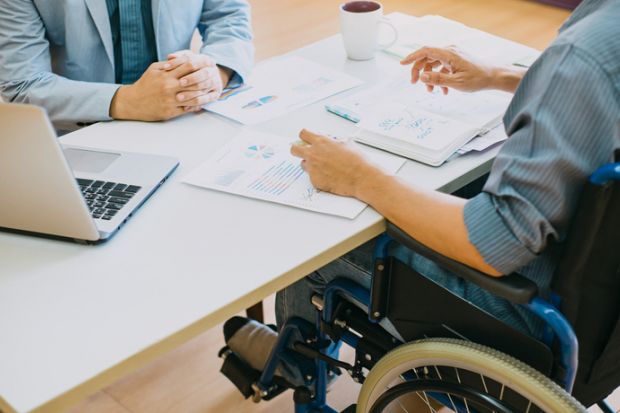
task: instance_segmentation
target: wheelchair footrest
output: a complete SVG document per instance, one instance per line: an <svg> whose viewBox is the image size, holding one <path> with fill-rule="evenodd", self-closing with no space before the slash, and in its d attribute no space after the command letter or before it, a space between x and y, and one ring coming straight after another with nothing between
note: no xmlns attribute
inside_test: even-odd
<svg viewBox="0 0 620 413"><path fill-rule="evenodd" d="M218 356L224 359L220 372L232 382L246 399L252 397L255 402L262 400L269 401L288 389L293 387L287 381L279 377L274 377L270 386L267 392L259 392L256 384L259 380L262 373L252 367L242 359L228 347L224 347L219 351Z"/></svg>
<svg viewBox="0 0 620 413"><path fill-rule="evenodd" d="M260 372L254 369L227 348L227 346L220 351L220 356L225 355L224 361L220 371L225 376L236 386L246 399L255 394L252 385L260 378Z"/></svg>

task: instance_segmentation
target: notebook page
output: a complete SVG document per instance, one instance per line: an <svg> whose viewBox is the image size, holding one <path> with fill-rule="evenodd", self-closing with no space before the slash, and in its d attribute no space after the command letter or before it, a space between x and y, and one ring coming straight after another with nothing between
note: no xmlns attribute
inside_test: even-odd
<svg viewBox="0 0 620 413"><path fill-rule="evenodd" d="M440 152L453 145L456 140L463 140L465 134L469 139L477 133L477 129L470 124L419 109L417 106L404 104L399 102L384 102L369 113L365 115L360 123L360 127L366 131L396 139L426 150Z"/></svg>

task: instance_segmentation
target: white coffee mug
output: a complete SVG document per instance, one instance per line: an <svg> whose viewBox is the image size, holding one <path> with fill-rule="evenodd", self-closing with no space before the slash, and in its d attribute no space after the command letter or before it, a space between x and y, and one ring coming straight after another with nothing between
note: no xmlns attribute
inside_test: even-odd
<svg viewBox="0 0 620 413"><path fill-rule="evenodd" d="M372 1L352 1L342 4L340 8L341 31L345 49L349 58L353 60L368 60L373 58L377 50L388 48L395 44L398 38L398 33L396 29L387 19L383 17L383 7L380 3ZM382 24L386 25L393 30L393 39L389 42L381 45L378 40L379 34L379 26Z"/></svg>

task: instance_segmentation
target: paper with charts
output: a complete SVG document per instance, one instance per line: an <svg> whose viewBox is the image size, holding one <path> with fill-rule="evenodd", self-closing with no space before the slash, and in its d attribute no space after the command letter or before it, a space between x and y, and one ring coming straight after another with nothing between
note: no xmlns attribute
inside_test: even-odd
<svg viewBox="0 0 620 413"><path fill-rule="evenodd" d="M358 124L362 130L356 138L360 142L387 150L432 165L439 165L447 159L456 151L477 135L483 134L501 124L502 117L512 98L511 94L498 91L483 91L475 93L467 93L451 90L446 97L438 87L432 92L428 92L423 84L412 85L406 77L398 76L343 98L328 102L330 106L361 120ZM488 147L499 140L486 140L476 145L476 150L484 149L483 142Z"/></svg>
<svg viewBox="0 0 620 413"><path fill-rule="evenodd" d="M309 177L300 166L300 160L290 155L291 140L280 136L250 131L244 131L233 139L223 148L184 179L186 183L201 187L291 206L322 213L353 219L363 211L367 205L357 199L339 196L316 190L311 183ZM396 173L404 163L403 159L383 152L360 146L369 159L388 173Z"/></svg>
<svg viewBox="0 0 620 413"><path fill-rule="evenodd" d="M270 60L258 66L247 83L238 88L226 91L217 102L208 105L206 109L247 125L257 124L278 117L307 105L362 84L361 80L348 75L299 57L284 57Z"/></svg>

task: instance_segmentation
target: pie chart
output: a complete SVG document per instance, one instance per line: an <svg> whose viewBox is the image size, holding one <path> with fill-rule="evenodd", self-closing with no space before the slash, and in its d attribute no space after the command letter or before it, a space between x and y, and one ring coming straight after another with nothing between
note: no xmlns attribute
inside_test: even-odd
<svg viewBox="0 0 620 413"><path fill-rule="evenodd" d="M245 153L246 157L256 159L269 159L271 158L276 154L273 148L266 145L251 145L246 149Z"/></svg>

